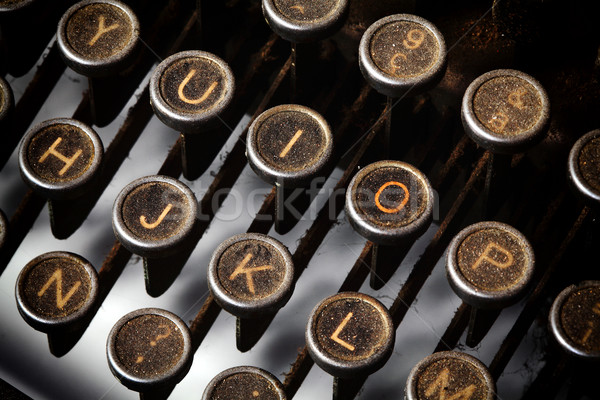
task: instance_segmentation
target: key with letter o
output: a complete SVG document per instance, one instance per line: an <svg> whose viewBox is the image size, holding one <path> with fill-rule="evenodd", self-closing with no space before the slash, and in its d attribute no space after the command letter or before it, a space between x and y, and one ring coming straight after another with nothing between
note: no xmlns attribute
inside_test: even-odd
<svg viewBox="0 0 600 400"><path fill-rule="evenodd" d="M412 165L399 161L381 161L366 166L357 173L348 186L345 208L347 217L350 223L359 234L374 244L373 248L371 284L374 288L380 288L395 270L414 241L426 231L432 220L434 201L433 190L426 176Z"/></svg>
<svg viewBox="0 0 600 400"><path fill-rule="evenodd" d="M333 152L333 138L329 124L319 113L307 107L299 105L280 105L267 110L258 116L248 129L246 145L246 153L250 167L265 181L276 186L275 228L278 233L286 233L293 227L305 210L311 200L303 189L316 183L316 179L322 176ZM293 197L299 198L294 204L290 199ZM305 205L295 206L303 201Z"/></svg>
<svg viewBox="0 0 600 400"><path fill-rule="evenodd" d="M129 389L140 393L141 397L145 394L156 396L151 398L159 398L158 394L163 394L165 399L176 384L181 381L190 369L193 359L192 343L190 331L186 324L176 315L168 311L155 308L146 308L137 310L127 314L117 321L109 333L107 341L107 356L110 369L114 376L125 386Z"/></svg>
<svg viewBox="0 0 600 400"><path fill-rule="evenodd" d="M75 254L67 252L50 252L40 255L32 260L23 268L18 277L15 292L16 299L19 312L26 322L35 329L47 333L51 352L59 357L73 345L71 334L79 329L84 327L98 296L98 281L96 269L84 258Z"/></svg>
<svg viewBox="0 0 600 400"><path fill-rule="evenodd" d="M200 175L200 166L206 164L207 150L224 142L226 138L221 131L211 131L222 124L222 115L227 109L233 99L235 84L234 76L228 64L216 55L202 51L182 51L164 59L152 73L150 84L150 99L155 115L167 126L181 133L183 173L186 178L192 180Z"/></svg>
<svg viewBox="0 0 600 400"><path fill-rule="evenodd" d="M496 400L496 388L493 378L485 365L479 360L465 353L454 351L441 351L426 357L413 367L408 377L405 392L405 400L437 400L441 399L472 400Z"/></svg>
<svg viewBox="0 0 600 400"><path fill-rule="evenodd" d="M26 133L21 142L19 152L19 165L22 178L35 192L48 199L52 229L55 236L61 238L73 231L72 227L63 225L69 225L70 201L81 197L95 184L95 180L100 173L104 150L101 140L93 129L87 125L77 120L65 118L58 118L45 121L33 127Z"/></svg>
<svg viewBox="0 0 600 400"><path fill-rule="evenodd" d="M471 317L467 339L467 344L472 347L478 343L488 331L501 309L513 304L525 295L533 276L535 259L532 246L524 235L509 225L497 222L481 222L468 226L455 236L448 247L446 259L446 271L450 285L457 295L466 303L471 306Z"/></svg>
<svg viewBox="0 0 600 400"><path fill-rule="evenodd" d="M345 390L344 386L353 386L354 381L361 382L370 374L378 370L387 362L393 350L395 339L395 331L391 316L386 307L373 297L358 292L342 292L325 299L315 306L311 312L305 333L305 337L308 351L315 363L325 371L335 377L334 389L340 393Z"/></svg>
<svg viewBox="0 0 600 400"><path fill-rule="evenodd" d="M133 253L144 257L146 288L150 295L157 296L163 293L177 276L194 244L194 230L197 218L198 208L195 195L186 185L176 179L160 175L155 175L137 179L123 188L114 202L112 215L114 233L123 246Z"/></svg>
<svg viewBox="0 0 600 400"><path fill-rule="evenodd" d="M278 310L284 306L292 295L294 284L294 268L291 255L286 247L277 240L265 235L256 233L247 233L234 236L221 243L214 252L208 265L208 286L217 303L224 309L237 317L237 326L236 335L238 350L248 351L260 337Z"/></svg>
<svg viewBox="0 0 600 400"><path fill-rule="evenodd" d="M220 373L211 380L207 386L202 396L202 400L240 399L240 400L251 399L276 400L286 400L284 388L280 381L273 375L267 371L256 367L246 366L242 366L228 369Z"/></svg>

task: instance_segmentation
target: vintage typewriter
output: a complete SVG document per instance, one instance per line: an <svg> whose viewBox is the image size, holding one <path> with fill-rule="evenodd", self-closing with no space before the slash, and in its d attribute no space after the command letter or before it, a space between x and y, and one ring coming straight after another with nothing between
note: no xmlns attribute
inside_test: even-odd
<svg viewBox="0 0 600 400"><path fill-rule="evenodd" d="M410 370L432 353L453 350L476 358L488 369L497 399L600 399L594 379L599 367L586 359L598 356L600 305L592 304L590 318L563 312L563 323L584 331L589 351L579 357L567 354L553 338L550 314L554 300L567 286L600 279L594 248L599 239L594 198L570 183L569 154L579 137L600 128L600 27L592 0L459 0L349 0L347 7L335 8L346 1L270 0L122 0L139 20L125 34L134 38L125 60L87 63L65 50L79 31L113 38L103 52L122 44L117 22L96 15L62 18L77 1L0 0L0 72L15 97L12 108L6 95L0 103L1 138L0 208L5 216L0 231L0 398L69 399L200 398L218 374L233 367L252 366L268 372L279 392L247 387L215 398L274 398L337 399L488 399L466 383L467 372L450 381L442 368L416 379ZM516 229L531 245L536 262L524 294L491 310L466 295L446 271L454 237L480 221L498 221ZM213 253L229 237L247 232L268 235L289 248L292 272L293 292L281 309L234 315L207 274ZM330 130L329 147L309 199L303 194L292 201L292 191L255 162L249 166L248 133L264 112L282 104L305 106L322 116ZM509 139L507 147L473 140L462 99L471 83L487 72L502 69L519 71L537 79L546 92L550 110L537 138L520 147ZM157 174L183 182L197 199L198 216L184 247L164 258L158 245L131 251L131 239L115 236L113 206L125 187L138 178ZM359 172L381 160L398 160L416 167L431 183L427 221L398 242L381 233L368 234L349 212L345 193ZM208 124L160 111L155 95L162 87L153 74L165 59L187 50L202 50L218 57L205 62L218 70L223 60L234 75L222 75L233 94ZM21 164L47 157L66 165L76 148L20 145L39 123L57 118L72 118L94 129L105 150L95 177L73 196L70 186L33 184ZM349 357L332 366L304 336L316 305L339 292L363 294L385 305L391 344L381 358L354 369L352 355L363 335L381 335L381 325L344 336L357 320L349 313L323 337ZM23 309L28 297L49 299L62 309L77 296L72 276L49 274L32 290L18 282L23 268L42 254L58 251L73 253L86 259L98 274L95 302L74 328L61 329ZM185 325L164 325L149 333L131 324L139 356L128 364L133 370L148 358L160 366L170 356L151 352L166 347L187 353L188 360L167 385L154 380L152 366L144 378L119 381L106 355L114 325L126 314L146 307L165 310L179 317ZM406 35L387 56L394 69L437 39L426 23L436 27L445 42L433 58L446 57L430 80L414 79L408 89L381 79L360 59L365 31L382 18L400 13L419 17L390 24ZM514 255L503 246L472 258L506 270ZM243 260L229 277L259 278ZM375 197L382 213L394 214L398 202L384 203L381 186ZM162 346L188 326L191 343ZM301 128L284 141L290 146L277 155L281 161L301 139ZM303 213L301 217L277 213L289 199ZM144 223L152 229L170 212L162 208ZM273 16L278 12L304 21L298 29ZM518 110L525 100L518 88L507 93ZM324 22L316 17L325 9L335 9L335 22ZM189 105L204 102L182 92L172 92ZM271 136L260 151L272 151L278 139ZM592 167L600 156L598 151L587 153ZM303 113L304 108L287 108L284 113ZM409 373L417 394L407 389ZM303 148L309 154L324 141ZM388 177L386 186L404 187ZM499 114L492 123L507 126ZM99 7L111 7L112 3L98 0ZM122 10L110 18L127 18ZM389 170L406 164L385 164ZM191 83L192 74L178 77Z"/></svg>

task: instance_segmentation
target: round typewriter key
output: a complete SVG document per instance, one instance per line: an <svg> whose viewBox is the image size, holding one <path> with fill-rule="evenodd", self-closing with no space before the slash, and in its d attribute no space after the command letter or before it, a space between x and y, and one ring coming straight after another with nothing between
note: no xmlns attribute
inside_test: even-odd
<svg viewBox="0 0 600 400"><path fill-rule="evenodd" d="M390 314L383 304L368 295L354 292L343 292L332 296L320 302L311 312L307 326L305 336L308 350L315 363L327 372L335 377L346 378L365 376L381 368L392 354L395 338L395 331Z"/></svg>
<svg viewBox="0 0 600 400"><path fill-rule="evenodd" d="M263 13L268 23L272 30L284 39L291 42L309 42L323 39L331 35L341 28L345 21L348 10L348 0L327 0L316 2L308 0L262 0Z"/></svg>
<svg viewBox="0 0 600 400"><path fill-rule="evenodd" d="M549 99L544 89L539 82L532 77L519 71L505 69L488 72L482 75L473 81L467 89L463 97L461 115L466 133L478 144L484 148L496 153L512 154L524 151L543 138L548 128L550 109Z"/></svg>
<svg viewBox="0 0 600 400"><path fill-rule="evenodd" d="M105 76L113 74L125 68L131 61L136 52L140 28L138 20L133 11L125 4L116 0L85 0L75 4L64 13L58 25L57 43L66 64L75 71L86 76Z"/></svg>
<svg viewBox="0 0 600 400"><path fill-rule="evenodd" d="M19 156L19 164L22 177L35 191L51 199L68 199L76 197L89 189L98 173L100 168L103 156L103 146L101 140L93 129L79 121L65 118L59 118L45 121L30 129L21 141Z"/></svg>
<svg viewBox="0 0 600 400"><path fill-rule="evenodd" d="M156 175L140 178L125 186L116 198L113 208L113 228L116 236L128 250L136 254L146 257L166 256L177 252L190 234L197 217L197 203L196 198L192 191L180 181L166 176Z"/></svg>
<svg viewBox="0 0 600 400"><path fill-rule="evenodd" d="M506 198L505 193L512 191L511 182L512 177L510 173L512 155L526 150L544 138L549 125L550 106L548 96L539 82L529 75L515 70L502 69L488 72L475 79L466 90L462 101L461 114L464 130L477 144L491 152L489 160L484 195L484 219L492 219L501 207L501 200Z"/></svg>
<svg viewBox="0 0 600 400"><path fill-rule="evenodd" d="M143 393L164 390L174 386L186 375L191 366L193 358L191 335L188 327L179 317L170 312L155 308L147 308L134 311L121 318L110 331L107 342L107 356L110 369L123 385L132 390Z"/></svg>
<svg viewBox="0 0 600 400"><path fill-rule="evenodd" d="M17 280L15 293L19 312L27 323L37 330L48 333L66 332L75 329L84 319L96 300L98 289L97 273L93 266L86 260L78 255L66 252L50 252L40 255L32 260L22 269Z"/></svg>
<svg viewBox="0 0 600 400"><path fill-rule="evenodd" d="M414 96L435 86L444 74L446 66L446 52L445 41L442 35L432 23L420 17L409 14L394 14L381 19L372 24L364 33L359 44L358 60L360 69L367 82L380 93L387 96L387 119L383 137L384 145L384 157L388 158L391 145L392 98L402 98L409 95Z"/></svg>
<svg viewBox="0 0 600 400"><path fill-rule="evenodd" d="M496 399L496 392L494 380L485 365L477 359L467 354L455 351L445 351L435 353L421 360L411 371L408 377L405 392L405 400L436 400L445 398L450 399L463 399L492 400Z"/></svg>
<svg viewBox="0 0 600 400"><path fill-rule="evenodd" d="M415 95L434 86L443 75L446 64L446 53L445 40L437 28L430 22L418 16L407 14L397 14L380 19L369 27L362 36L359 47L359 65L365 79L379 92L390 97L401 97L409 93Z"/></svg>
<svg viewBox="0 0 600 400"><path fill-rule="evenodd" d="M535 262L533 249L526 237L511 226L497 222L481 222L469 226L457 234L451 242L447 250L446 269L449 281L453 289L462 300L471 305L478 308L502 308L515 303L525 294L533 274Z"/></svg>
<svg viewBox="0 0 600 400"><path fill-rule="evenodd" d="M194 179L199 176L203 165L202 155L206 153L207 148L216 147L224 141L223 134L207 131L219 126L221 115L229 106L233 98L235 83L234 76L228 64L216 55L202 51L185 51L173 55L161 62L152 74L150 84L150 100L155 114L165 125L181 133L183 172L187 179Z"/></svg>
<svg viewBox="0 0 600 400"><path fill-rule="evenodd" d="M549 322L551 331L554 338L563 350L569 355L577 358L596 362L600 361L600 281L585 281L577 285L572 285L563 290L556 298L550 311Z"/></svg>
<svg viewBox="0 0 600 400"><path fill-rule="evenodd" d="M213 54L201 51L185 51L173 55L164 60L154 71L151 78L150 95L152 106L157 117L168 126L181 132L191 134L198 133L208 125L216 123L219 115L227 108L233 97L235 83L233 73L227 64L221 59Z"/></svg>
<svg viewBox="0 0 600 400"><path fill-rule="evenodd" d="M88 202L86 195L95 183L101 169L104 149L100 139L94 130L84 123L72 119L63 118L44 121L30 129L25 135L21 141L19 152L19 164L21 175L26 183L38 194L48 199L48 204L51 227L54 236L61 239L68 237L84 221L73 211L74 201Z"/></svg>
<svg viewBox="0 0 600 400"><path fill-rule="evenodd" d="M291 255L286 247L278 241L266 235L255 233L248 233L234 236L220 244L212 255L208 268L208 286L217 303L224 309L237 317L237 339L239 350L248 350L248 345L254 345L276 312L287 303L293 291L294 266Z"/></svg>
<svg viewBox="0 0 600 400"><path fill-rule="evenodd" d="M479 343L495 321L501 309L513 304L523 297L532 279L535 262L533 248L523 234L510 226L499 222L481 222L468 226L455 236L448 247L446 259L446 271L450 285L454 291L463 301L471 306L471 315L467 337L467 345L472 347Z"/></svg>
<svg viewBox="0 0 600 400"><path fill-rule="evenodd" d="M264 112L250 125L247 136L247 155L249 164L256 173L268 183L296 187L305 185L322 171L324 167L330 159L333 147L333 137L328 123L321 115L308 107L297 105L279 105Z"/></svg>
<svg viewBox="0 0 600 400"><path fill-rule="evenodd" d="M228 399L251 400L255 399L268 400L286 400L285 392L282 384L276 377L267 371L256 367L246 366L229 368L215 376L207 386L202 396L202 400L221 400Z"/></svg>
<svg viewBox="0 0 600 400"><path fill-rule="evenodd" d="M96 126L106 126L117 116L131 96L131 85L142 77L142 73L138 74L134 65L138 57L140 46L138 41L140 34L140 27L137 17L129 6L117 0L84 0L70 7L63 15L58 25L57 40L59 51L66 65L78 73L88 77L91 117Z"/></svg>
<svg viewBox="0 0 600 400"><path fill-rule="evenodd" d="M576 190L587 202L597 206L600 202L600 130L596 129L582 136L574 145L569 153L568 166L568 174L570 181Z"/></svg>
<svg viewBox="0 0 600 400"><path fill-rule="evenodd" d="M428 227L432 219L433 205L433 191L426 176L412 165L398 161L381 161L369 165L360 170L352 180L346 193L346 211L350 222L359 233L370 241L378 244L395 245L409 238L415 238L421 235Z"/></svg>
<svg viewBox="0 0 600 400"><path fill-rule="evenodd" d="M281 105L272 108L260 114L248 129L246 153L250 167L265 181L276 186L275 228L278 233L286 233L302 215L301 211L295 213L286 209L286 204L294 206L302 201L306 204L310 204L310 200L305 192L301 194L293 193L294 188L307 186L314 178L319 177L330 160L333 149L333 137L328 123L321 115L308 107L297 105ZM303 198L291 205L287 198L292 196Z"/></svg>
<svg viewBox="0 0 600 400"><path fill-rule="evenodd" d="M184 184L176 179L160 175L154 175L140 178L130 183L121 190L114 203L112 213L112 222L114 234L124 247L133 253L144 257L146 288L149 294L155 296L162 294L176 277L186 259L174 258L180 253L188 253L193 242L198 210L197 201L193 192Z"/></svg>
<svg viewBox="0 0 600 400"><path fill-rule="evenodd" d="M346 192L346 214L350 223L358 233L374 244L371 283L374 288L379 288L399 264L400 259L416 239L426 231L432 220L434 200L433 190L426 176L412 165L398 161L381 161L369 165L360 170L351 181Z"/></svg>

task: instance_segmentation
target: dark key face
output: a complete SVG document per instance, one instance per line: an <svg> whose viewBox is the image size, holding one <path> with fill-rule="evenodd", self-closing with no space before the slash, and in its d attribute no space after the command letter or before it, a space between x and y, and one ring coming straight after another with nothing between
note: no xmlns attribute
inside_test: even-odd
<svg viewBox="0 0 600 400"><path fill-rule="evenodd" d="M96 300L98 289L97 274L95 269L88 261L77 255L65 252L49 252L41 255L30 261L22 270L18 277L15 294L19 311L26 322L36 329L45 332L60 332L72 328L83 319Z"/></svg>
<svg viewBox="0 0 600 400"><path fill-rule="evenodd" d="M512 154L525 151L542 139L546 133L549 125L550 107L549 99L543 86L534 78L520 71L509 69L501 69L488 72L480 76L471 83L465 92L462 100L461 113L464 128L467 134L478 144L486 149L497 153Z"/></svg>
<svg viewBox="0 0 600 400"><path fill-rule="evenodd" d="M437 357L419 368L414 385L416 389L416 397L413 392L408 398L411 400L435 400L444 399L486 400L494 398L493 387L489 387L489 381L484 374L483 365L469 361L469 358L463 356L459 357L452 356L453 352L434 353L433 355ZM447 356L438 356L436 355L447 353Z"/></svg>
<svg viewBox="0 0 600 400"><path fill-rule="evenodd" d="M100 170L104 151L102 143L96 132L86 125L76 120L63 118L44 121L30 129L22 140L19 152L19 165L24 180L38 193L51 199L67 199L76 197L84 192L95 182L95 178Z"/></svg>
<svg viewBox="0 0 600 400"><path fill-rule="evenodd" d="M346 298L329 303L326 308L322 309L316 319L315 329L320 347L333 357L345 361L355 361L368 359L371 354L378 348L384 345L389 339L390 333L384 319L381 314L381 310L375 307L370 303L360 299Z"/></svg>
<svg viewBox="0 0 600 400"><path fill-rule="evenodd" d="M310 167L319 162L330 144L331 138L320 122L307 113L292 111L282 111L267 118L258 126L255 134L259 153L263 160L275 169L283 171L298 171Z"/></svg>
<svg viewBox="0 0 600 400"><path fill-rule="evenodd" d="M253 317L259 314L274 312L285 305L292 294L294 270L291 256L287 248L277 240L262 234L248 233L234 236L225 241L216 249L211 258L207 272L209 287L217 302L227 311L239 317Z"/></svg>
<svg viewBox="0 0 600 400"><path fill-rule="evenodd" d="M540 121L543 112L541 95L537 89L525 79L515 76L500 76L491 79L482 84L477 90L473 98L473 107L476 117L485 128L496 134L509 137L518 135L529 130Z"/></svg>
<svg viewBox="0 0 600 400"><path fill-rule="evenodd" d="M178 316L162 309L148 308L134 311L121 318L113 327L109 334L107 345L107 355L110 368L114 375L128 388L140 392L150 392L158 387L164 387L177 384L185 375L191 366L192 361L191 338L189 328Z"/></svg>
<svg viewBox="0 0 600 400"><path fill-rule="evenodd" d="M578 159L579 172L587 185L600 196L600 137L589 140L581 149Z"/></svg>
<svg viewBox="0 0 600 400"><path fill-rule="evenodd" d="M389 312L382 304L369 296L359 293L346 292L329 297L320 303L311 314L306 333L308 348L314 360L321 368L335 376L350 376L362 373L369 373L381 368L391 353L393 346L395 333Z"/></svg>
<svg viewBox="0 0 600 400"><path fill-rule="evenodd" d="M407 14L394 14L383 18L375 22L366 30L361 39L359 47L359 65L364 78L379 92L387 96L399 98L408 95L412 96L429 89L441 79L445 71L446 65L446 48L443 36L436 26L424 19L415 15Z"/></svg>
<svg viewBox="0 0 600 400"><path fill-rule="evenodd" d="M410 237L414 238L423 233L431 221L433 210L433 191L425 175L409 164L397 161L381 161L367 166L357 173L349 185L346 200L346 209L349 220L357 231L367 239L380 244L394 244Z"/></svg>
<svg viewBox="0 0 600 400"><path fill-rule="evenodd" d="M572 147L569 153L568 164L568 173L569 181L575 191L585 202L595 208L600 201L600 130L596 129L589 132L580 137Z"/></svg>
<svg viewBox="0 0 600 400"><path fill-rule="evenodd" d="M497 222L480 222L467 227L457 234L450 243L447 252L446 269L450 285L459 297L472 306L480 308L502 308L514 303L525 294L533 274L535 263L535 258L533 249L525 236L509 225Z"/></svg>
<svg viewBox="0 0 600 400"><path fill-rule="evenodd" d="M184 349L184 339L178 326L169 319L159 315L149 314L136 317L126 322L119 330L115 339L115 351L119 361L125 370L132 375L142 378L150 378L156 375L162 375L169 372L181 360Z"/></svg>
<svg viewBox="0 0 600 400"><path fill-rule="evenodd" d="M564 301L560 310L560 321L563 329L570 342L583 353L591 353L600 354L600 284L583 289L577 290L568 295Z"/></svg>
<svg viewBox="0 0 600 400"><path fill-rule="evenodd" d="M283 400L286 398L281 384L275 377L266 371L253 367L236 367L222 372L210 382L203 395L202 400L224 400L228 399L251 400L259 399L262 400Z"/></svg>
<svg viewBox="0 0 600 400"><path fill-rule="evenodd" d="M198 57L186 57L175 61L166 68L160 79L160 93L165 102L174 109L182 113L208 113L222 102L228 89L227 77L221 66L208 58Z"/></svg>
<svg viewBox="0 0 600 400"><path fill-rule="evenodd" d="M43 317L52 319L65 317L74 313L82 308L89 299L92 288L92 283L88 272L82 263L73 258L61 257L50 257L29 265L26 271L19 281L19 289L25 302L29 308Z"/></svg>
<svg viewBox="0 0 600 400"><path fill-rule="evenodd" d="M321 115L306 107L298 105L282 105L270 109L261 114L250 127L248 132L247 151L248 161L255 172L269 183L282 183L291 187L302 186L318 175L331 156L333 143L330 127Z"/></svg>
<svg viewBox="0 0 600 400"><path fill-rule="evenodd" d="M155 113L160 120L168 126L183 133L194 134L199 133L209 126L215 126L220 123L219 115L226 110L233 98L235 81L232 71L225 61L213 54L202 51L185 51L174 54L166 59L153 71L150 84L150 100Z"/></svg>
<svg viewBox="0 0 600 400"><path fill-rule="evenodd" d="M268 242L253 240L244 240L233 244L223 252L218 262L217 271L219 282L231 296L248 301L263 299L277 292L283 283L286 275L285 260L278 250Z"/></svg>
<svg viewBox="0 0 600 400"><path fill-rule="evenodd" d="M366 174L356 186L355 202L363 217L372 223L381 227L402 227L408 225L420 217L428 206L428 188L411 170L392 166L384 166Z"/></svg>
<svg viewBox="0 0 600 400"><path fill-rule="evenodd" d="M93 3L79 9L71 15L65 26L66 36L68 43L74 52L86 59L95 61L110 58L125 50L135 38L133 37L134 29L131 19L127 13L117 6L105 3Z"/></svg>
<svg viewBox="0 0 600 400"><path fill-rule="evenodd" d="M323 0L318 2L310 0L273 0L274 4L282 15L292 20L305 22L309 22L325 18L335 11L341 1L337 0Z"/></svg>
<svg viewBox="0 0 600 400"><path fill-rule="evenodd" d="M86 174L94 164L96 150L89 134L79 127L74 125L57 123L45 127L37 131L31 138L26 149L28 166L39 179L48 183L59 182L68 182Z"/></svg>
<svg viewBox="0 0 600 400"><path fill-rule="evenodd" d="M389 22L379 28L372 36L369 49L372 60L379 69L390 76L401 78L417 77L428 72L436 63L440 57L440 44L435 35L426 26L410 21Z"/></svg>
<svg viewBox="0 0 600 400"><path fill-rule="evenodd" d="M197 201L193 192L184 184L176 179L159 175L140 178L132 182L122 189L114 202L112 215L114 232L119 241L130 251L144 257L166 257L180 251L189 241L193 231L197 217Z"/></svg>
<svg viewBox="0 0 600 400"><path fill-rule="evenodd" d="M135 187L125 197L122 208L122 216L126 227L132 234L142 240L149 241L155 241L167 239L179 233L186 225L185 221L192 218L189 199L177 186L164 182L148 182Z"/></svg>
<svg viewBox="0 0 600 400"><path fill-rule="evenodd" d="M529 254L525 249L521 239L507 231L495 228L477 230L465 238L459 246L457 255L458 265L461 273L471 284L485 291L496 292L508 290L521 282L526 277L532 262L529 258Z"/></svg>

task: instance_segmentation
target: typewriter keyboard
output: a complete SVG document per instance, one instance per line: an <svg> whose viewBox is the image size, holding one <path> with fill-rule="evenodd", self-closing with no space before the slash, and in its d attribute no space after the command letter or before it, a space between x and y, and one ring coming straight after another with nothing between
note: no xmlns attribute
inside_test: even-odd
<svg viewBox="0 0 600 400"><path fill-rule="evenodd" d="M575 141L600 127L600 32L592 1L528 0L378 0L218 0L66 0L56 1L0 0L0 277L0 398L67 399L418 399L437 400L600 399L594 378L600 357L600 270L594 250L600 238L597 214L600 189L600 155L594 134L574 148ZM567 306L552 306L559 293L571 286Z"/></svg>

